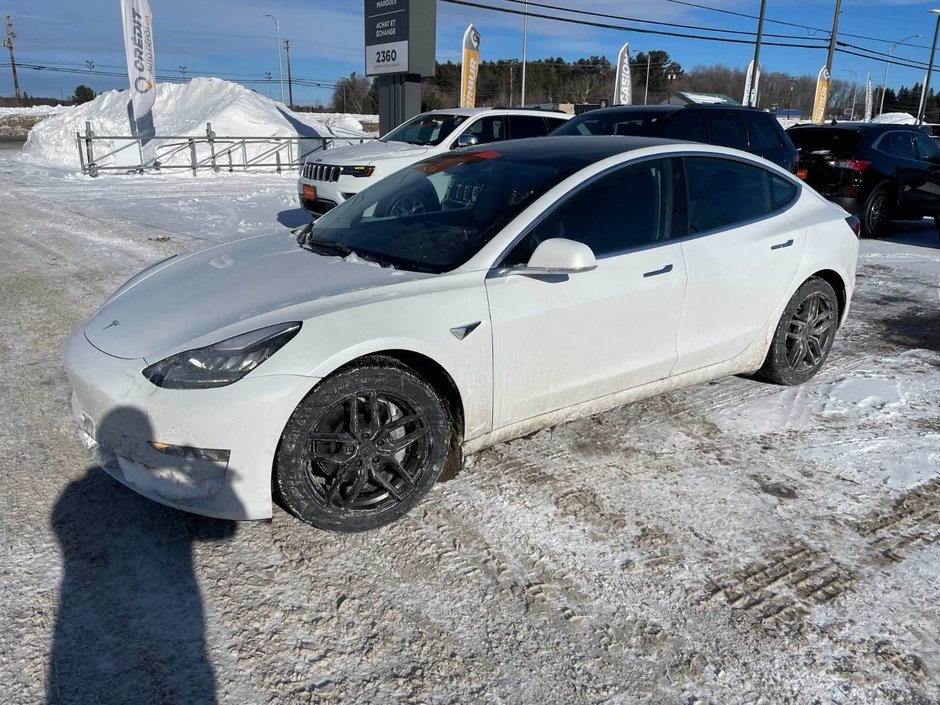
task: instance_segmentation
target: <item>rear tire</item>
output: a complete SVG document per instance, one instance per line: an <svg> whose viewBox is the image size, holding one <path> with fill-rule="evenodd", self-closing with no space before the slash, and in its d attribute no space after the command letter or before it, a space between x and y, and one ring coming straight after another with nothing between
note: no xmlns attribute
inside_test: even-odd
<svg viewBox="0 0 940 705"><path fill-rule="evenodd" d="M812 378L822 367L829 355L839 323L839 310L837 297L831 285L822 279L812 278L802 284L787 305L778 324L765 361L758 375L769 382L785 385L799 385Z"/></svg>
<svg viewBox="0 0 940 705"><path fill-rule="evenodd" d="M318 528L342 532L366 531L393 522L420 502L440 476L453 449L453 425L446 405L433 388L410 369L390 358L374 357L364 359L321 381L294 411L281 438L275 460L274 483L283 504L293 515Z"/></svg>
<svg viewBox="0 0 940 705"><path fill-rule="evenodd" d="M861 237L870 238L879 237L885 233L890 217L890 207L888 190L883 186L879 186L873 190L865 202L861 216Z"/></svg>

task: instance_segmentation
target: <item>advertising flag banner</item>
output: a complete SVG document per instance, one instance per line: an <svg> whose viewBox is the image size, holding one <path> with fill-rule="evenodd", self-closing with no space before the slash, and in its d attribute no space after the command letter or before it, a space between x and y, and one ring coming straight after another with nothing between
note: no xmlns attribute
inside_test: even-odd
<svg viewBox="0 0 940 705"><path fill-rule="evenodd" d="M866 89L865 105L864 120L867 122L871 122L873 115L873 92L871 74L869 73L867 78Z"/></svg>
<svg viewBox="0 0 940 705"><path fill-rule="evenodd" d="M754 63L752 59L747 69L744 93L743 104L756 107L757 103L757 98L759 83L761 72L761 67L759 63L755 73L754 68ZM752 83L752 74L753 76L753 86Z"/></svg>
<svg viewBox="0 0 940 705"><path fill-rule="evenodd" d="M465 32L463 40L462 63L460 93L460 107L467 108L475 107L476 92L480 53L480 35L471 23Z"/></svg>
<svg viewBox="0 0 940 705"><path fill-rule="evenodd" d="M152 18L149 0L121 0L121 6L125 47L131 98L128 105L128 111L132 133L140 138L144 144L155 136L152 113L155 97L156 86Z"/></svg>
<svg viewBox="0 0 940 705"><path fill-rule="evenodd" d="M826 113L830 91L830 74L825 66L821 68L818 77L812 119L813 123L820 124L824 122L826 118Z"/></svg>
<svg viewBox="0 0 940 705"><path fill-rule="evenodd" d="M625 43L621 49L618 57L614 92L612 105L632 105L632 80L629 53L629 44Z"/></svg>

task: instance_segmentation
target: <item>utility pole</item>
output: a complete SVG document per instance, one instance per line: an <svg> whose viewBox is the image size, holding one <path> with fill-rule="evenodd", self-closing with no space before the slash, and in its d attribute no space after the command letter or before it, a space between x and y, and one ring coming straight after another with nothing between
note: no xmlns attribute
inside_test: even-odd
<svg viewBox="0 0 940 705"><path fill-rule="evenodd" d="M646 78L644 94L644 105L648 104L649 83L650 77L650 69L652 61L650 52L647 50L647 61Z"/></svg>
<svg viewBox="0 0 940 705"><path fill-rule="evenodd" d="M179 72L181 73L182 79L184 82L186 77L187 67L186 65L180 65L179 68Z"/></svg>
<svg viewBox="0 0 940 705"><path fill-rule="evenodd" d="M265 71L265 75L268 85L269 98L272 98L271 89L271 82L272 76L271 72Z"/></svg>
<svg viewBox="0 0 940 705"><path fill-rule="evenodd" d="M527 52L527 34L528 12L528 3L525 1L524 10L523 46L522 57L521 95L520 98L520 107L525 107L526 72Z"/></svg>
<svg viewBox="0 0 940 705"><path fill-rule="evenodd" d="M746 96L747 104L753 107L757 107L757 83L759 75L759 61L766 5L766 0L761 0L758 28L755 45L754 57L749 78L750 95Z"/></svg>
<svg viewBox="0 0 940 705"><path fill-rule="evenodd" d="M841 11L841 0L836 0L835 12L832 31L830 37L826 67L831 81L833 57L836 45L838 28Z"/></svg>
<svg viewBox="0 0 940 705"><path fill-rule="evenodd" d="M293 108L292 89L291 67L290 60L290 48L289 39L285 39L284 43L286 54L287 73L288 81L288 107Z"/></svg>
<svg viewBox="0 0 940 705"><path fill-rule="evenodd" d="M2 44L9 49L12 74L14 86L16 104L20 106L20 94L14 52L13 40L17 35L13 32L11 19L8 14L5 19L6 27L6 37Z"/></svg>

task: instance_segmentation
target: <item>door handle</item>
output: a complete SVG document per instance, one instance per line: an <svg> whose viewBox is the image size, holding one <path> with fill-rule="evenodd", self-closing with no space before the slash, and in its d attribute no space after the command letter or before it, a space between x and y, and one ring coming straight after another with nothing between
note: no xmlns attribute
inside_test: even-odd
<svg viewBox="0 0 940 705"><path fill-rule="evenodd" d="M672 271L674 265L668 264L661 269L644 273L642 277L646 278L659 275L666 274Z"/></svg>
<svg viewBox="0 0 940 705"><path fill-rule="evenodd" d="M790 239L785 242L776 244L771 246L770 250L777 250L789 247L793 245L795 240Z"/></svg>

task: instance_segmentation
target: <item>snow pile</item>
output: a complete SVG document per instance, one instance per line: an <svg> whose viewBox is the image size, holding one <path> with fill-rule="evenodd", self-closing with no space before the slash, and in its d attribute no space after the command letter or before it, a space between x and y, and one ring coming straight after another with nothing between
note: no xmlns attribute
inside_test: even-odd
<svg viewBox="0 0 940 705"><path fill-rule="evenodd" d="M216 144L216 154L231 144L220 140L229 137L297 137L299 143L292 147L293 157L319 147L323 144L319 138L364 136L360 123L349 116L332 116L323 123L312 113L295 113L283 105L238 84L214 78L197 78L185 84L158 83L153 114L157 137L152 144L157 159L164 165L188 164L191 156L186 142L159 137L205 137L208 122L220 142ZM85 104L62 110L33 128L23 149L29 160L48 165L74 169L80 167L76 134L84 133L88 122L95 135L122 136L129 134L126 91L109 91ZM132 165L138 157L136 142L115 157L101 157L129 143L124 140L102 140L93 143L96 164ZM239 163L245 155L249 160L260 157L273 148L271 143L238 145L232 159ZM210 159L209 145L197 143L197 161ZM274 162L273 154L261 161ZM281 161L287 162L287 152L283 151ZM219 160L223 168L227 161L226 157Z"/></svg>
<svg viewBox="0 0 940 705"><path fill-rule="evenodd" d="M873 118L872 122L882 124L900 124L907 125L916 123L916 119L910 114L902 112L896 112L894 113L885 113Z"/></svg>
<svg viewBox="0 0 940 705"><path fill-rule="evenodd" d="M66 109L66 107L59 105L54 106L42 105L29 107L0 107L0 116L11 115L27 115L36 116L49 115Z"/></svg>

